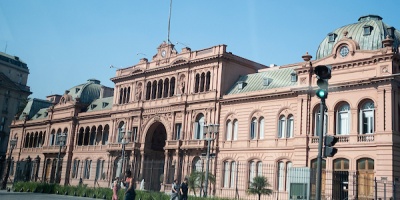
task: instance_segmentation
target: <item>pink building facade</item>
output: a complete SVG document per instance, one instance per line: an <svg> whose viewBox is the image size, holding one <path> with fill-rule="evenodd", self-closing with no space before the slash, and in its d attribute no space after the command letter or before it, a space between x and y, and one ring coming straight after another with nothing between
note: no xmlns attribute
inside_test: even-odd
<svg viewBox="0 0 400 200"><path fill-rule="evenodd" d="M18 119L14 120L11 129L11 136L19 139L12 155L14 162L31 159L32 164L31 180L77 185L81 178L84 184L106 187L125 170L131 170L140 187L151 190L169 191L173 179L181 180L195 170L203 170L205 163L202 153L206 152L207 145L203 131L205 124L220 124L218 132L211 143L211 152L216 155L210 162L210 171L216 178L215 184L210 184L209 195L244 198L246 189L255 175L266 175L274 192L272 199L288 199L290 189L289 172L291 168L316 168L318 138L316 128L319 121L319 99L315 96L316 82L313 67L327 64L332 70L324 126L326 134L338 136L339 142L335 145L339 152L333 157L324 159L323 192L327 198L335 188L336 171L345 172L347 199L374 197L374 180L386 180L392 183L400 177L399 162L400 103L399 98L399 31L382 22L382 18L374 15L362 16L356 23L344 26L333 31L320 43L315 60L306 52L301 62L280 66L266 66L235 55L227 51L226 44L195 51L184 47L179 53L172 44L162 43L151 60L144 58L136 65L118 70L112 80L115 84L114 88L104 87L96 79L71 88L63 95L51 95L45 100L32 99ZM57 135L67 133L66 145L61 148L61 165L58 179L55 171L60 144ZM393 188L389 183L387 197L393 196ZM13 164L11 178L18 172L17 166ZM120 159L123 151L126 159Z"/></svg>

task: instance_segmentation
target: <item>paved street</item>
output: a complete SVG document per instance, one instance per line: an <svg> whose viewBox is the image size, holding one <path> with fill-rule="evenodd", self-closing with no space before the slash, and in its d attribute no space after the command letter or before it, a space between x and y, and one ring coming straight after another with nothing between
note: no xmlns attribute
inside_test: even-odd
<svg viewBox="0 0 400 200"><path fill-rule="evenodd" d="M71 196L59 195L51 194L33 193L29 193L21 192L23 193L17 192L7 192L4 190L0 190L0 199L3 200L22 200L26 199L33 200L55 200L53 199L62 200L70 200L77 199L84 200L93 199L91 198L77 197Z"/></svg>

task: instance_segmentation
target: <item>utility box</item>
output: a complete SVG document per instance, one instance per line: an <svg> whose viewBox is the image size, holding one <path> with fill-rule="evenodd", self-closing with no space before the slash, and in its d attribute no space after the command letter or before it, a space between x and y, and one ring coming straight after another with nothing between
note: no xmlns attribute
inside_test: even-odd
<svg viewBox="0 0 400 200"><path fill-rule="evenodd" d="M288 169L288 199L291 200L310 200L310 169L306 167L293 167Z"/></svg>

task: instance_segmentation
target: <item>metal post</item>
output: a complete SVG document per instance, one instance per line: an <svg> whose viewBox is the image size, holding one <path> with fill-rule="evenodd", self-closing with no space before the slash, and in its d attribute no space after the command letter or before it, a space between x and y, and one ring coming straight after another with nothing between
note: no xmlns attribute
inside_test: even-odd
<svg viewBox="0 0 400 200"><path fill-rule="evenodd" d="M122 160L121 164L121 168L120 179L123 175L124 177L124 167L125 153L125 141L122 141L122 154L121 158Z"/></svg>
<svg viewBox="0 0 400 200"><path fill-rule="evenodd" d="M7 181L9 177L9 173L11 165L11 158L12 152L14 147L12 145L10 148L10 153L8 158L7 159L7 165L6 172L5 176L3 180L1 189L6 189L7 185Z"/></svg>
<svg viewBox="0 0 400 200"><path fill-rule="evenodd" d="M322 172L322 151L323 139L324 117L325 103L325 99L321 99L320 110L320 120L318 125L319 139L318 150L317 167L316 194L316 200L321 200L321 192Z"/></svg>
<svg viewBox="0 0 400 200"><path fill-rule="evenodd" d="M56 177L55 178L56 184L58 181L58 177L59 171L58 173L59 165L60 156L62 145L61 147L61 143L59 146L59 150L57 158L56 172L54 173L56 173Z"/></svg>
<svg viewBox="0 0 400 200"><path fill-rule="evenodd" d="M207 146L206 163L206 169L205 180L204 197L207 197L208 185L208 180L209 168L210 152L210 144L211 138L206 138L207 142Z"/></svg>

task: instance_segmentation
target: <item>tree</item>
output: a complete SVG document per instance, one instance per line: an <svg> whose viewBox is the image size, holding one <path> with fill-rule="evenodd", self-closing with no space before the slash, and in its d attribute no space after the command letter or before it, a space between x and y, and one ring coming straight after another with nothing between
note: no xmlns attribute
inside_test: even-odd
<svg viewBox="0 0 400 200"><path fill-rule="evenodd" d="M269 183L267 178L263 176L257 176L253 178L253 182L250 183L250 186L248 190L247 189L247 193L252 194L257 194L259 200L261 199L261 195L271 195L273 190L266 188L271 186Z"/></svg>
<svg viewBox="0 0 400 200"><path fill-rule="evenodd" d="M196 196L196 188L200 188L203 189L203 187L205 179L205 172L195 171L193 171L190 175L188 179L188 184L189 190L193 191L195 196ZM214 175L210 173L208 175L208 179L209 183L214 184L216 183L216 179Z"/></svg>

